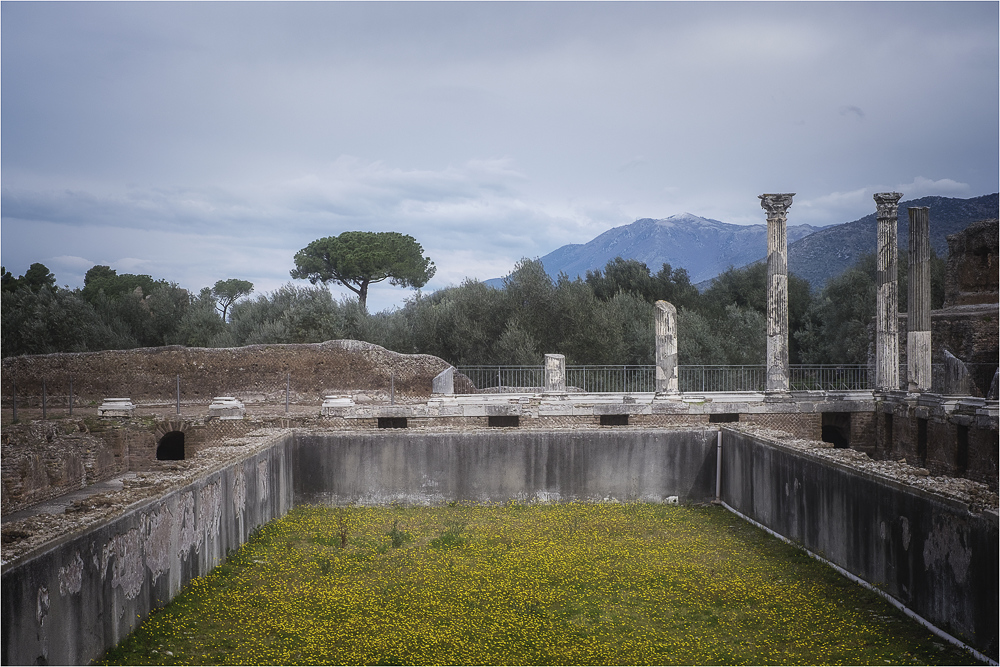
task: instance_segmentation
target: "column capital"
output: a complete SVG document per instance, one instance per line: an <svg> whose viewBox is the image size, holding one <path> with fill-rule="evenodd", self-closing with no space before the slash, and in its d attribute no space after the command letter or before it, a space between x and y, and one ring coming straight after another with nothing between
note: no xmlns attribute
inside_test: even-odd
<svg viewBox="0 0 1000 667"><path fill-rule="evenodd" d="M875 193L873 197L877 205L877 217L895 217L898 210L898 202L904 194L896 192L887 192L883 193Z"/></svg>
<svg viewBox="0 0 1000 667"><path fill-rule="evenodd" d="M783 193L779 194L763 194L758 196L761 201L762 208L766 211L768 219L777 218L784 218L787 210L790 206L795 193Z"/></svg>

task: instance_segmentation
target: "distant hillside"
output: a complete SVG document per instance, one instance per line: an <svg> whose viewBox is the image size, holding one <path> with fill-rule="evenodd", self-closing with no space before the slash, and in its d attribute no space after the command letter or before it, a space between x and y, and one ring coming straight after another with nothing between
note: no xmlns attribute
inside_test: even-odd
<svg viewBox="0 0 1000 667"><path fill-rule="evenodd" d="M766 224L735 225L684 213L659 220L646 218L607 231L587 243L566 245L540 258L546 270L553 278L563 271L572 278L585 275L588 270L603 269L607 262L619 256L644 262L654 274L665 263L688 270L692 282L704 289L711 279L731 266L741 267L766 258ZM876 216L874 212L856 221L830 226L790 225L787 232L789 247L789 270L818 288L853 264L865 253L874 252L876 240ZM908 242L908 207L930 207L930 226L932 246L940 257L947 257L947 236L960 231L976 220L998 218L998 193L967 199L934 196L902 201L899 206L898 223L898 244L905 252ZM502 278L485 281L494 287L502 287Z"/></svg>
<svg viewBox="0 0 1000 667"><path fill-rule="evenodd" d="M658 220L641 219L627 225L611 229L585 244L566 245L540 258L547 272L554 277L563 271L571 277L584 276L588 270L603 269L607 262L619 256L644 262L654 274L666 262L674 268L686 268L693 282L711 278L732 265L741 266L767 255L766 224L748 225L729 224L685 213ZM793 225L788 228L789 242L809 236L821 228L805 225ZM501 285L499 279L487 283Z"/></svg>
<svg viewBox="0 0 1000 667"><path fill-rule="evenodd" d="M821 229L815 233L793 242L789 233L788 265L791 272L805 279L815 288L821 287L830 278L837 275L856 262L863 254L876 251L876 212L857 220ZM931 245L940 257L947 257L948 251L946 237L962 230L975 221L998 217L998 193L969 199L961 199L933 196L900 202L897 227L898 245L907 252L909 222L908 207L929 206Z"/></svg>

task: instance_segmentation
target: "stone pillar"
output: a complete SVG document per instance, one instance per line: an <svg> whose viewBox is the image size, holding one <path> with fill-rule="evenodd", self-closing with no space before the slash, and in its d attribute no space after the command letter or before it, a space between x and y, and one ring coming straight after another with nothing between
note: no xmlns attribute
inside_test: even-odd
<svg viewBox="0 0 1000 667"><path fill-rule="evenodd" d="M788 313L787 262L787 235L786 230L787 210L795 193L760 195L761 205L767 215L768 252L767 261L767 348L766 355L767 373L765 389L769 393L787 393L789 389Z"/></svg>
<svg viewBox="0 0 1000 667"><path fill-rule="evenodd" d="M877 205L877 258L876 333L876 367L875 390L880 391L891 391L900 389L898 362L898 287L897 274L898 270L897 221L898 203L902 193L888 192L873 195Z"/></svg>
<svg viewBox="0 0 1000 667"><path fill-rule="evenodd" d="M929 232L929 207L912 207L908 209L909 219L908 313L907 322L907 365L908 391L913 392L927 391L931 388L931 317L930 257L931 251Z"/></svg>
<svg viewBox="0 0 1000 667"><path fill-rule="evenodd" d="M656 372L655 390L657 394L678 394L677 358L677 317L675 305L659 299L655 304L655 350Z"/></svg>
<svg viewBox="0 0 1000 667"><path fill-rule="evenodd" d="M545 393L566 393L565 365L565 359L564 355L558 354L545 354L545 360L544 371Z"/></svg>

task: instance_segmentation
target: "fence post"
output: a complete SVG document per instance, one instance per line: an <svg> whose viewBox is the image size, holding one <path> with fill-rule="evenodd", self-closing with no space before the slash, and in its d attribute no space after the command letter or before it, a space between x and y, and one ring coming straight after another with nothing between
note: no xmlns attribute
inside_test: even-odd
<svg viewBox="0 0 1000 667"><path fill-rule="evenodd" d="M69 381L69 415L72 416L73 414L73 381L72 376Z"/></svg>
<svg viewBox="0 0 1000 667"><path fill-rule="evenodd" d="M286 372L286 384L285 407L285 414L287 415L289 412L289 403L290 381L290 372Z"/></svg>
<svg viewBox="0 0 1000 667"><path fill-rule="evenodd" d="M179 373L176 377L176 414L179 415L181 414L180 403L180 378Z"/></svg>
<svg viewBox="0 0 1000 667"><path fill-rule="evenodd" d="M392 371L390 375L390 404L394 406L394 371Z"/></svg>
<svg viewBox="0 0 1000 667"><path fill-rule="evenodd" d="M13 421L17 423L17 401L16 384L16 380L12 380L12 385L13 407Z"/></svg>
<svg viewBox="0 0 1000 667"><path fill-rule="evenodd" d="M43 420L47 418L47 404L46 383L44 379L42 381L42 416Z"/></svg>

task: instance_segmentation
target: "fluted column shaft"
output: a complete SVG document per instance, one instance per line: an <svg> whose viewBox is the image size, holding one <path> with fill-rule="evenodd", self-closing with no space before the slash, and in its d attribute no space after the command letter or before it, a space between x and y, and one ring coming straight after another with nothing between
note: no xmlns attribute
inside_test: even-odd
<svg viewBox="0 0 1000 667"><path fill-rule="evenodd" d="M902 197L901 193L890 192L874 194L877 207L876 352L876 369L875 388L881 391L896 390L900 388L899 372L898 319L898 260L897 227L898 200Z"/></svg>
<svg viewBox="0 0 1000 667"><path fill-rule="evenodd" d="M909 241L907 343L907 368L908 388L909 392L928 391L931 387L931 306L930 261L931 250L929 234L929 207L912 207L908 209L909 221Z"/></svg>
<svg viewBox="0 0 1000 667"><path fill-rule="evenodd" d="M668 393L673 394L678 393L677 356L677 317L675 305L659 299L655 304L655 350L656 372L655 389L657 394Z"/></svg>
<svg viewBox="0 0 1000 667"><path fill-rule="evenodd" d="M765 388L767 392L788 392L789 386L788 306L787 267L787 210L790 206L795 193L760 195L761 205L767 214L768 238L767 274L767 349L766 354L767 374Z"/></svg>

